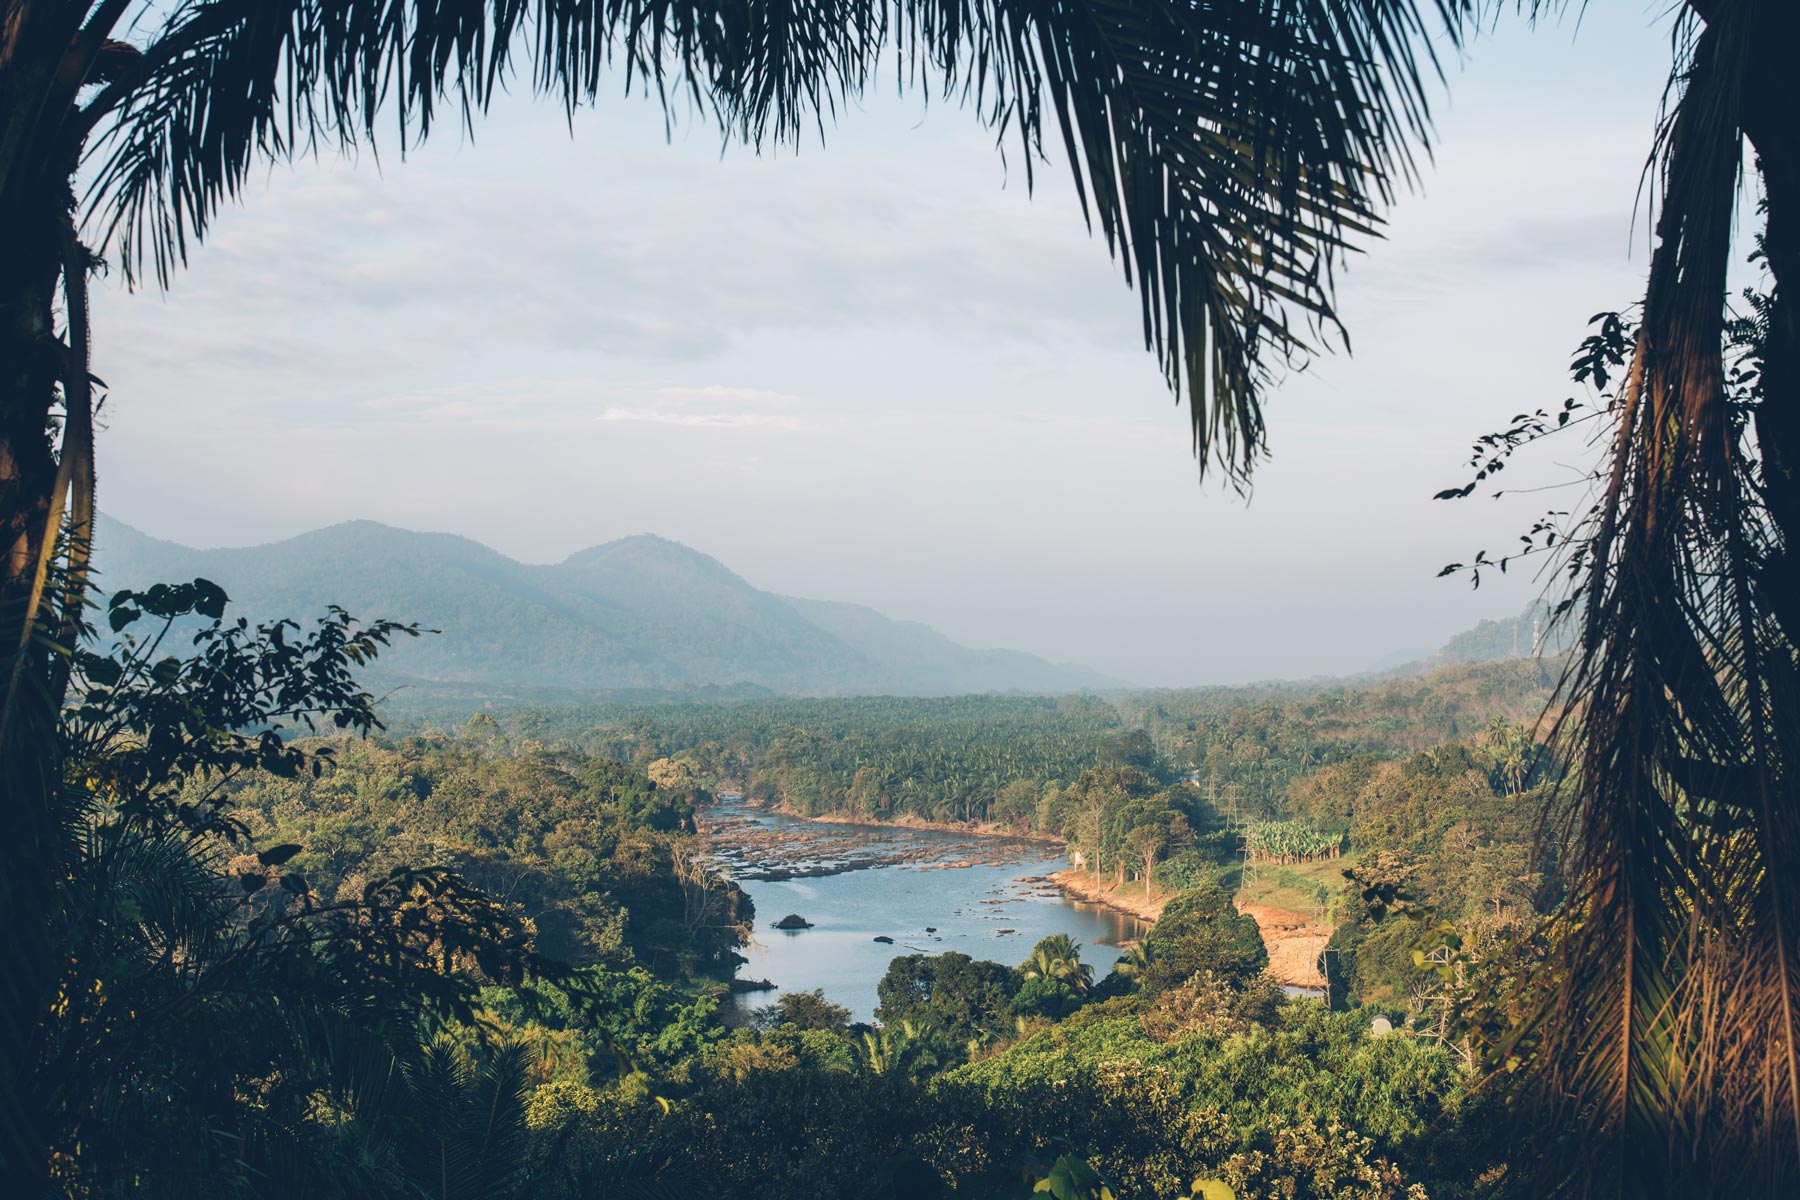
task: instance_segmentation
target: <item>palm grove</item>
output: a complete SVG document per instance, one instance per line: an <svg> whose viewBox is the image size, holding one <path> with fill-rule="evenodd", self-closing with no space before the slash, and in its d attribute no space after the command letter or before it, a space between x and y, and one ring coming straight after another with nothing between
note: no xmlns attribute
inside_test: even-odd
<svg viewBox="0 0 1800 1200"><path fill-rule="evenodd" d="M1423 16L1409 3L812 6L277 4L192 0L167 7L4 0L0 15L0 516L7 541L0 628L9 656L0 738L11 830L0 884L7 943L5 1171L33 1195L56 1170L70 1109L44 1106L42 1047L68 1031L70 987L105 982L68 971L71 950L112 929L109 953L174 970L195 957L145 932L157 926L93 864L250 836L185 794L191 781L253 767L295 774L305 759L268 728L323 713L352 729L374 718L347 673L403 629L328 621L302 648L284 631L220 630L183 669L75 652L88 623L86 562L96 477L86 281L99 266L166 280L260 160L373 141L382 125L422 139L442 116L473 126L496 89L517 78L569 109L595 101L608 79L694 100L730 134L752 144L793 138L894 56L915 85L940 89L1029 153L1046 137L1061 144L1088 210L1140 294L1146 341L1188 405L1201 464L1246 479L1262 452L1261 402L1273 371L1334 323L1330 269L1347 243L1370 232L1428 134L1429 35L1459 39L1489 13L1444 0ZM1605 446L1592 508L1534 531L1566 568L1565 610L1577 643L1552 720L1567 779L1547 837L1563 846L1564 900L1542 927L1491 962L1501 999L1464 1019L1483 1031L1520 1128L1573 1133L1519 1154L1544 1182L1610 1193L1769 1193L1800 1168L1800 948L1794 763L1800 737L1789 544L1800 519L1800 324L1792 297L1800 262L1800 80L1787 64L1800 40L1800 13L1779 0L1686 0L1674 14L1672 84L1652 152L1656 237L1644 296L1599 326L1577 360ZM429 965L519 978L533 963L526 933L454 875L411 876L404 869L341 908L320 905L297 874L253 914L213 915L215 938L349 956L372 981L456 1007ZM1725 281L1741 246L1732 217L1747 162L1764 199L1755 247L1770 285L1733 321ZM120 628L176 610L216 617L223 601L201 589L111 607ZM1467 494L1512 450L1563 423L1546 419L1483 438ZM366 996L315 996L320 1015L368 1011ZM91 1019L156 1031L160 1009ZM208 1086L205 1063L192 1062L187 1087Z"/></svg>

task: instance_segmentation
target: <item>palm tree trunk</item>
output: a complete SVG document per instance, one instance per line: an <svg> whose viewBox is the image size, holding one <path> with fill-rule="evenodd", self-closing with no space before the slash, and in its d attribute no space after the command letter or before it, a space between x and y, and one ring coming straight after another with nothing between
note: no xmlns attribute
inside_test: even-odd
<svg viewBox="0 0 1800 1200"><path fill-rule="evenodd" d="M1800 541L1800 121L1800 76L1793 56L1800 47L1800 5L1763 4L1754 67L1746 83L1745 132L1755 149L1768 204L1764 247L1774 287L1763 361L1763 397L1755 416L1757 441L1763 464L1764 499L1778 539L1764 569L1768 580L1760 590L1788 641L1800 643L1800 590L1792 586L1797 564L1795 548ZM1800 865L1800 844L1796 844L1795 787L1790 773L1779 797L1766 796L1757 834L1768 877L1774 885L1776 935L1788 943L1779 962L1787 981L1780 1007L1791 1138L1800 1141L1800 1005L1791 953L1792 924L1800 912L1793 890ZM1774 730L1800 730L1800 711L1791 711L1798 699L1786 688L1770 694ZM1782 1157L1789 1163L1800 1161L1800 1150L1792 1146Z"/></svg>
<svg viewBox="0 0 1800 1200"><path fill-rule="evenodd" d="M0 978L0 1078L0 1191L18 1195L43 1195L46 1189L46 1115L35 1108L31 1079L39 1020L49 1007L56 974L49 922L55 903L60 841L55 804L58 778L55 703L51 698L51 655L28 635L48 537L53 540L59 468L48 427L65 356L54 327L55 292L70 223L67 184L55 188L12 189L0 204L0 388L0 704L0 800L6 832L0 840L0 960L7 964Z"/></svg>
<svg viewBox="0 0 1800 1200"><path fill-rule="evenodd" d="M62 228L69 218L38 204L19 204L0 209L0 226L8 232L0 238L0 545L4 546L0 567L0 642L8 653L18 639L19 602L33 577L56 471L46 427L62 366L60 346L53 327L54 294L61 267Z"/></svg>
<svg viewBox="0 0 1800 1200"><path fill-rule="evenodd" d="M1745 131L1756 152L1768 203L1765 243L1768 267L1775 282L1771 327L1765 348L1763 383L1765 398L1756 415L1757 439L1763 458L1770 514L1781 531L1789 559L1800 536L1800 123L1793 118L1800 109L1800 68L1791 58L1800 45L1800 5L1765 5L1766 34L1758 40L1761 61L1747 82ZM1800 613L1793 607L1779 615L1791 637L1800 636ZM1792 589L1775 589L1792 607L1800 604Z"/></svg>

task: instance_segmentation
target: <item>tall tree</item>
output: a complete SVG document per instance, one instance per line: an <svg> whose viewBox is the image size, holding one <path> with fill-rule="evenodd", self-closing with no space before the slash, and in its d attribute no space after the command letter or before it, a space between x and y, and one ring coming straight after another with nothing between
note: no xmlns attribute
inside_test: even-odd
<svg viewBox="0 0 1800 1200"><path fill-rule="evenodd" d="M1077 993L1084 993L1090 989L1093 979L1092 965L1082 963L1079 958L1080 946L1067 934L1055 934L1043 938L1035 945L1031 954L1019 967L1020 977L1026 980L1039 979L1061 982Z"/></svg>
<svg viewBox="0 0 1800 1200"><path fill-rule="evenodd" d="M1800 532L1800 120L1800 7L1789 0L1688 0L1674 13L1674 65L1648 177L1657 213L1647 287L1634 324L1609 323L1577 362L1604 380L1609 353L1620 383L1606 410L1613 437L1597 481L1598 501L1569 540L1567 614L1579 637L1562 689L1561 748L1573 765L1570 892L1542 970L1529 973L1514 1047L1528 1045L1526 1127L1574 1132L1546 1157L1537 1182L1603 1196L1778 1196L1800 1176L1800 672L1800 592L1792 549ZM1754 158L1766 204L1761 247L1773 285L1745 332L1728 327L1727 281L1746 157Z"/></svg>
<svg viewBox="0 0 1800 1200"><path fill-rule="evenodd" d="M1657 216L1646 293L1631 311L1599 316L1573 367L1600 395L1590 413L1571 399L1554 419L1540 412L1483 441L1475 480L1442 496L1466 496L1519 447L1596 416L1611 438L1592 478L1595 502L1573 519L1551 513L1534 528L1523 553L1560 552L1567 575L1556 618L1574 627L1574 653L1561 683L1551 739L1569 770L1544 815L1562 839L1564 906L1524 949L1492 1052L1519 1094L1529 1150L1514 1167L1538 1189L1572 1187L1592 1195L1725 1196L1782 1194L1800 1174L1800 804L1800 615L1793 548L1800 524L1800 176L1800 81L1789 64L1800 47L1800 8L1784 0L1690 0L1673 11L1673 67L1646 179ZM1763 219L1752 256L1766 266L1770 290L1750 292L1734 317L1726 294L1748 161L1756 165ZM1532 0L1533 17L1562 5Z"/></svg>

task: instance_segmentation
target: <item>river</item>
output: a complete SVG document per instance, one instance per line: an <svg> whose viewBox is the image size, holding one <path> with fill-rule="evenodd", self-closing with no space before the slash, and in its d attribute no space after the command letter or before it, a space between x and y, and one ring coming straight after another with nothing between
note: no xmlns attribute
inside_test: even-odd
<svg viewBox="0 0 1800 1200"><path fill-rule="evenodd" d="M856 1021L872 1021L877 1003L876 986L894 956L953 951L1013 965L1023 961L1040 938L1063 932L1079 943L1098 980L1110 970L1119 942L1139 936L1143 924L1126 914L1065 899L1042 879L1068 862L1041 843L881 826L825 825L736 805L721 805L708 812L720 864L734 876L756 905L755 939L738 977L773 981L778 990L737 994L731 1001L741 1017L786 991L822 990L827 999L850 1009ZM803 916L814 928L790 931L773 928L789 912Z"/></svg>

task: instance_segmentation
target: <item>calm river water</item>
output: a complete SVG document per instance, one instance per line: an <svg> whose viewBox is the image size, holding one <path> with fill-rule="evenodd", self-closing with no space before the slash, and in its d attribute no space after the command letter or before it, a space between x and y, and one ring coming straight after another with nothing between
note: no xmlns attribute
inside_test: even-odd
<svg viewBox="0 0 1800 1200"><path fill-rule="evenodd" d="M772 1002L780 991L822 989L828 999L850 1009L857 1021L873 1020L877 984L894 956L955 950L977 958L1017 965L1042 937L1065 932L1082 945L1082 958L1103 978L1118 955L1116 944L1140 934L1140 922L1105 908L1068 901L1037 880L1068 865L1062 856L1047 857L1042 845L873 826L827 826L732 805L712 810L729 819L741 819L759 832L800 840L790 850L762 847L726 863L756 905L755 943L744 952L750 961L737 972L742 979L770 979L780 990L738 994L732 1001L742 1013ZM856 855L876 858L909 857L908 861L804 878L779 879L753 878L798 864L815 869L819 857L803 841L827 835L838 849L854 842ZM815 928L796 931L775 930L774 923L790 912L806 918ZM937 865L969 861L967 866Z"/></svg>

